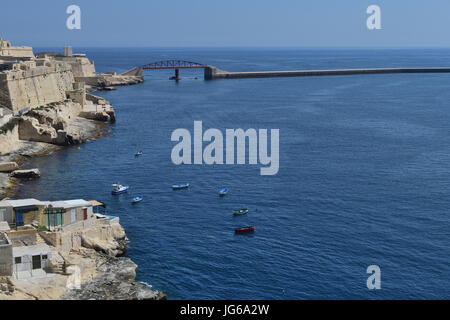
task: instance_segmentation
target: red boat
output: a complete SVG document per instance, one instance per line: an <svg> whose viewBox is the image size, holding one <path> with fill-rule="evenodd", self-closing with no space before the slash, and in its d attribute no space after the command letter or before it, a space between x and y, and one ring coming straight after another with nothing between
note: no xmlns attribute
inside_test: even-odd
<svg viewBox="0 0 450 320"><path fill-rule="evenodd" d="M255 228L254 226L250 226L248 227L236 228L235 231L235 233L243 233L254 232Z"/></svg>

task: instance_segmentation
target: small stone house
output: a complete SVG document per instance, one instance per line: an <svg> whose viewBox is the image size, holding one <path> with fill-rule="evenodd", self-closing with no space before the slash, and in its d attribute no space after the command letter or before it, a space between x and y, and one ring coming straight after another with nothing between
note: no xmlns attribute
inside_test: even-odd
<svg viewBox="0 0 450 320"><path fill-rule="evenodd" d="M52 253L50 247L42 242L38 244L29 246L12 247L13 269L13 274L16 279L24 279L34 277L45 277L47 274L47 272Z"/></svg>
<svg viewBox="0 0 450 320"><path fill-rule="evenodd" d="M80 221L87 220L93 216L93 205L89 202L81 199L50 202L46 201L41 201L34 199L25 199L23 200L5 200L0 202L0 222L5 221L14 227L20 227L26 225L34 225L40 227L47 227L47 229L53 229L57 227L65 226Z"/></svg>
<svg viewBox="0 0 450 320"><path fill-rule="evenodd" d="M46 202L42 202L38 200L34 199L24 199L22 200L5 200L0 202L0 221L6 221L11 225L15 225L16 227L25 225L34 224L41 226L45 223L43 215L43 211L47 204Z"/></svg>
<svg viewBox="0 0 450 320"><path fill-rule="evenodd" d="M75 200L71 200L51 202L45 210L44 208L45 223L44 225L50 230L55 228L62 227L74 223L90 219L93 215L93 206L90 202L80 199Z"/></svg>

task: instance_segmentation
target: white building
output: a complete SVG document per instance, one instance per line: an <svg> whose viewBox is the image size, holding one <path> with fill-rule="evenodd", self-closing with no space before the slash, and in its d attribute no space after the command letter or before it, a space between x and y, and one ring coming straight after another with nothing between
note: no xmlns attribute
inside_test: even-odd
<svg viewBox="0 0 450 320"><path fill-rule="evenodd" d="M43 243L39 243L39 244L28 246L13 247L12 253L13 255L13 276L17 279L24 279L31 278L46 277L47 273L46 271L49 265L49 260L51 257L51 250L49 246Z"/></svg>

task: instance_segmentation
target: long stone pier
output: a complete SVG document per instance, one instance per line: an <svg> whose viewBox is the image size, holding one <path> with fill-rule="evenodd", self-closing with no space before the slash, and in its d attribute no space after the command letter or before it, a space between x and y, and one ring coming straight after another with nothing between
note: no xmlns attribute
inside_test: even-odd
<svg viewBox="0 0 450 320"><path fill-rule="evenodd" d="M450 67L446 68L374 68L352 69L319 70L300 70L278 71L243 72L228 72L212 66L205 67L205 80L224 79L256 78L285 77L325 76L359 75L374 74L385 74L430 73L450 73Z"/></svg>

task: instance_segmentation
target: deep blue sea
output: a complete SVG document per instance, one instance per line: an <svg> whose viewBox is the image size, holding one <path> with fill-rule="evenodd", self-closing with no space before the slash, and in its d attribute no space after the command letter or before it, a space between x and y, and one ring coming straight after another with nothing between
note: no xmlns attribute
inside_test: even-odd
<svg viewBox="0 0 450 320"><path fill-rule="evenodd" d="M26 167L38 167L42 172L42 179L22 184L18 197L51 200L79 198L103 200L108 206L108 214L119 216L130 240L129 257L139 265L137 279L165 292L170 299L450 299L450 78L449 74L414 74L223 80L204 82L202 70L181 71L181 82L168 81L172 71L145 71L145 84L119 88L115 91L98 93L114 105L118 121L108 127L109 136L30 161ZM110 49L74 48L74 52L84 52L95 61L98 72L113 71L122 72L134 66L174 58L210 64L229 71L387 67L450 67L450 50L438 49L227 49ZM276 176L260 176L259 165L175 166L171 161L171 132L179 127L193 131L194 120L202 120L204 129L280 129L280 170ZM378 265L381 269L381 290L371 291L366 287L368 265ZM111 183L118 182L131 186L130 193L120 196L111 196ZM255 234L247 236L235 236L234 227L256 225ZM249 207L250 213L243 217L233 217L232 208ZM189 190L173 192L170 185L185 182L192 184ZM133 206L130 202L135 195L144 195L145 201ZM219 198L218 190L225 186L231 191L225 198ZM136 159L133 154L141 149L145 155Z"/></svg>

